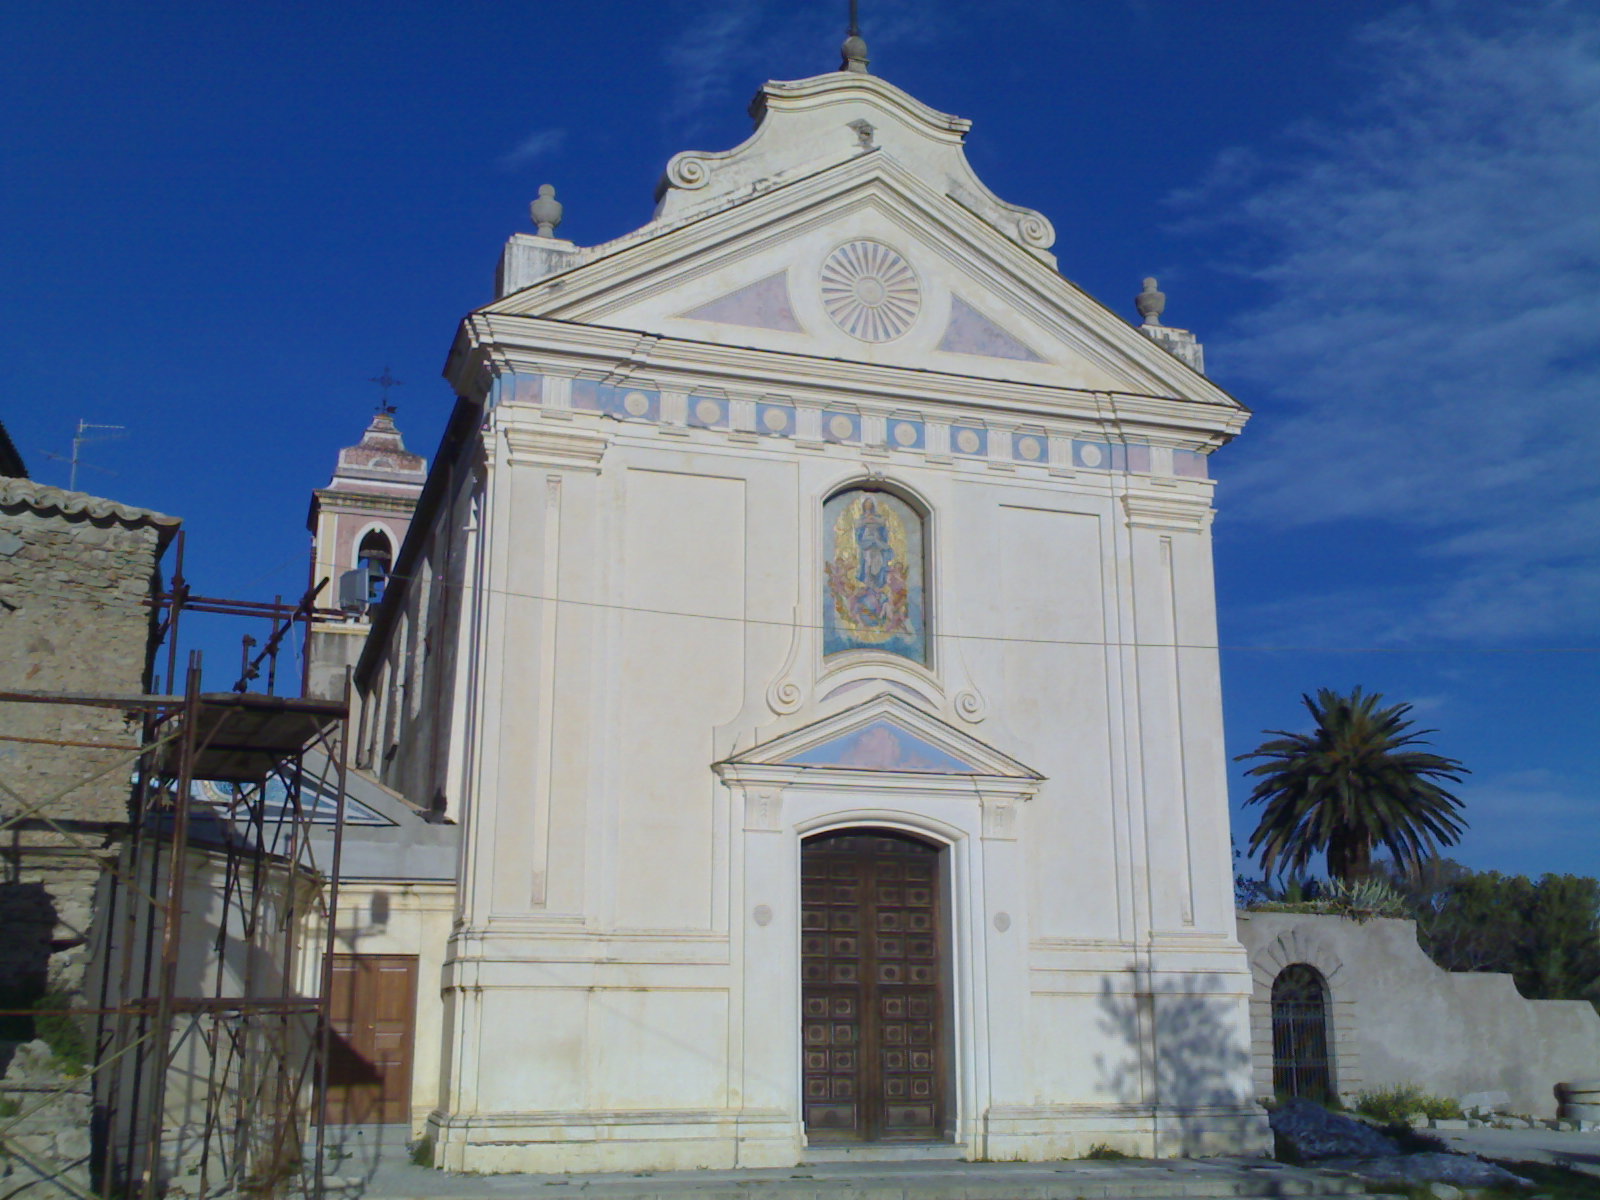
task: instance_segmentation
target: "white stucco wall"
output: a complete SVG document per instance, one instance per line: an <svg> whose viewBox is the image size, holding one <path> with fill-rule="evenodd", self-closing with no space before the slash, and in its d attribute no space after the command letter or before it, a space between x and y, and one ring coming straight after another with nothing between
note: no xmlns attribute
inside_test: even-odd
<svg viewBox="0 0 1600 1200"><path fill-rule="evenodd" d="M1526 1000L1517 991L1509 974L1446 972L1431 961L1417 943L1414 921L1378 918L1361 923L1339 916L1243 911L1239 915L1240 938L1249 952L1255 987L1252 1003L1257 1091L1265 1097L1272 1093L1271 984L1283 967L1299 962L1317 968L1327 982L1334 1014L1335 1089L1349 1102L1358 1092L1413 1084L1432 1094L1454 1097L1477 1091L1506 1091L1514 1112L1545 1117L1556 1115L1555 1083L1600 1075L1600 1016L1587 1001Z"/></svg>
<svg viewBox="0 0 1600 1200"><path fill-rule="evenodd" d="M412 1049L411 1122L413 1135L422 1134L427 1116L438 1104L444 1022L441 986L444 953L455 908L454 884L359 880L341 884L336 937L330 951L335 954L384 955L412 955L418 958L416 1007ZM307 934L313 945L326 945L321 921L307 922ZM321 977L306 974L299 983L310 995L320 991ZM308 960L302 969L310 973L314 965Z"/></svg>

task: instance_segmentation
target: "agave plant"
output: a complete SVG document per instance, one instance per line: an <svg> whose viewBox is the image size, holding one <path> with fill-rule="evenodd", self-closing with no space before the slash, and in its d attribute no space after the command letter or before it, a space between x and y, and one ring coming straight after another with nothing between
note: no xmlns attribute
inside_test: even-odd
<svg viewBox="0 0 1600 1200"><path fill-rule="evenodd" d="M1386 848L1400 869L1413 869L1434 855L1438 847L1455 844L1464 830L1460 800L1439 782L1458 783L1466 770L1459 761L1415 748L1431 730L1412 730L1408 703L1379 708L1382 697L1356 688L1348 697L1325 688L1302 698L1316 725L1310 734L1270 731L1276 738L1237 759L1265 759L1246 773L1258 780L1246 804L1266 806L1248 847L1251 855L1259 854L1265 872L1305 870L1315 855L1325 854L1329 877L1346 883L1370 877L1375 849Z"/></svg>
<svg viewBox="0 0 1600 1200"><path fill-rule="evenodd" d="M1405 899L1388 881L1377 878L1369 878L1352 881L1336 881L1333 886L1333 898L1338 909L1362 919L1369 916L1402 917L1410 915Z"/></svg>

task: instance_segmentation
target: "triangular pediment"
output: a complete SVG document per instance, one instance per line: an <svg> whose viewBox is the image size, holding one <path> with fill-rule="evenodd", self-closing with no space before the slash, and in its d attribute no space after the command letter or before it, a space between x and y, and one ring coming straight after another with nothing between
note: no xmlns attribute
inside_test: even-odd
<svg viewBox="0 0 1600 1200"><path fill-rule="evenodd" d="M1065 279L1028 247L1005 235L956 196L939 194L883 146L677 225L647 227L597 251L580 265L513 293L484 310L496 314L536 316L731 346L1049 386L1161 396L1238 409L1234 399Z"/></svg>
<svg viewBox="0 0 1600 1200"><path fill-rule="evenodd" d="M798 333L805 333L793 311L788 292L788 272L777 272L694 307L680 315L681 319L724 325Z"/></svg>
<svg viewBox="0 0 1600 1200"><path fill-rule="evenodd" d="M768 741L728 760L724 767L762 767L812 771L870 772L891 775L961 776L1036 781L1043 777L985 743L934 718L897 697L887 694Z"/></svg>

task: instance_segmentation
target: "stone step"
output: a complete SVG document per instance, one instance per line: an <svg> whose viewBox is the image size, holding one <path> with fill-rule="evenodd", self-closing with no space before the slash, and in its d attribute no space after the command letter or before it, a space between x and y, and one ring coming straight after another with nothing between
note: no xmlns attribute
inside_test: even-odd
<svg viewBox="0 0 1600 1200"><path fill-rule="evenodd" d="M1345 1174L1288 1167L1257 1160L1219 1160L1034 1163L975 1163L925 1160L911 1162L877 1161L814 1162L786 1169L583 1175L455 1175L412 1166L384 1166L361 1176L329 1171L328 1194L341 1200L496 1200L537 1196L541 1200L770 1200L972 1200L1244 1200L1261 1197L1343 1200L1367 1196L1360 1184Z"/></svg>

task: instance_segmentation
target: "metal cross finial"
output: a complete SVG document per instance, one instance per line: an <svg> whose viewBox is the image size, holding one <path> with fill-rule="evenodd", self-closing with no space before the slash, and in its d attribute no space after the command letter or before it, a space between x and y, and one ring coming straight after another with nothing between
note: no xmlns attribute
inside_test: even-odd
<svg viewBox="0 0 1600 1200"><path fill-rule="evenodd" d="M867 45L860 34L859 21L858 0L850 0L849 9L849 27L847 36L841 48L842 58L839 70L857 73L868 73Z"/></svg>
<svg viewBox="0 0 1600 1200"><path fill-rule="evenodd" d="M396 410L396 406L389 402L389 392L392 387L402 386L404 382L393 377L387 363L381 376L372 377L369 381L377 384L382 388L383 397L376 411L392 415Z"/></svg>

